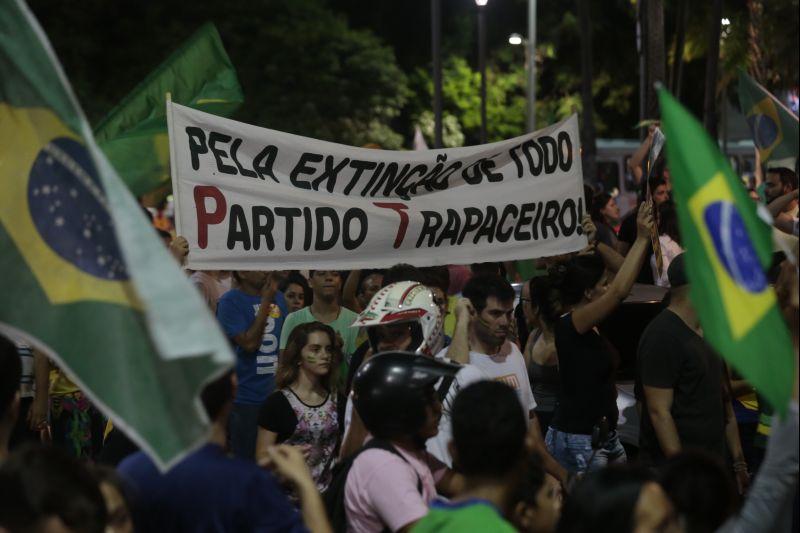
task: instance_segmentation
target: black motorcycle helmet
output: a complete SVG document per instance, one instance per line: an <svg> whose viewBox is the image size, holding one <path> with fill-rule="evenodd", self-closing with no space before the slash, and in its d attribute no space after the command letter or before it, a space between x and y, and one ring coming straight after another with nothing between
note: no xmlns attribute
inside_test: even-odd
<svg viewBox="0 0 800 533"><path fill-rule="evenodd" d="M426 407L430 404L433 387L440 378L453 377L461 369L459 365L444 363L428 357L406 352L385 352L372 357L356 373L353 384L353 396L354 406L368 431L377 438L388 439L404 436L414 436L424 426L426 415Z"/></svg>

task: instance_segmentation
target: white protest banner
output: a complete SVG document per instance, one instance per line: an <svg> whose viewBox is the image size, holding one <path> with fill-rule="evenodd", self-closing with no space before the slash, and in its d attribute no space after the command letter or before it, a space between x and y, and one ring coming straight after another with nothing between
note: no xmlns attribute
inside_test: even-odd
<svg viewBox="0 0 800 533"><path fill-rule="evenodd" d="M585 210L577 117L518 138L481 146L423 151L385 151L350 147L252 126L168 102L169 133L177 231L189 241L188 268L211 270L341 269L367 267L380 268L403 262L419 266L501 261L554 255L581 250L587 243L579 222Z"/></svg>

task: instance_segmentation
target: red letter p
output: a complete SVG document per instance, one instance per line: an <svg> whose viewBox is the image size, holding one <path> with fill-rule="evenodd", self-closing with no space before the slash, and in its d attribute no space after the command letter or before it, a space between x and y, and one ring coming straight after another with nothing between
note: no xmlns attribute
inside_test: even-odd
<svg viewBox="0 0 800 533"><path fill-rule="evenodd" d="M227 207L225 198L218 188L211 186L195 186L194 191L194 197L197 216L198 236L198 244L201 249L207 248L208 234L208 226L218 224L224 220ZM206 198L213 198L216 203L216 209L212 212L206 211Z"/></svg>

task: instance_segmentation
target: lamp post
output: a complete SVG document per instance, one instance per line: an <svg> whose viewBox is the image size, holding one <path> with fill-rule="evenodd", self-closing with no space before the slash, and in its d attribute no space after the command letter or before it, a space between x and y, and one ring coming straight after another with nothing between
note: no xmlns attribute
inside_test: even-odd
<svg viewBox="0 0 800 533"><path fill-rule="evenodd" d="M480 137L480 143L484 145L487 141L486 93L486 33L485 10L488 0L475 0L478 10L478 29L479 51L479 68L481 77L480 96L480 114L481 118Z"/></svg>
<svg viewBox="0 0 800 533"><path fill-rule="evenodd" d="M527 105L527 127L529 133L535 131L536 125L535 111L536 97L536 50L537 36L536 32L537 0L529 0L528 4L528 39L526 45L526 49L529 60L528 81L527 88L528 92Z"/></svg>
<svg viewBox="0 0 800 533"><path fill-rule="evenodd" d="M441 0L431 0L432 30L432 44L434 93L433 103L434 113L434 148L443 148L442 103L442 68L441 45Z"/></svg>
<svg viewBox="0 0 800 533"><path fill-rule="evenodd" d="M532 48L529 43L529 41L516 32L509 36L508 41L512 46L524 45L525 53L525 67L527 72L526 101L526 129L529 133L535 131L535 56L531 53Z"/></svg>

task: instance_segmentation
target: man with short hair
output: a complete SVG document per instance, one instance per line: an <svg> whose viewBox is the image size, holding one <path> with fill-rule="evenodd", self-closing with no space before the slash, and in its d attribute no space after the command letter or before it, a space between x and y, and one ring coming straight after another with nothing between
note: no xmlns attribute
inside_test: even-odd
<svg viewBox="0 0 800 533"><path fill-rule="evenodd" d="M767 202L769 203L781 196L798 188L798 181L797 174L793 171L784 167L774 167L767 170L764 192ZM797 217L798 208L798 204L796 200L785 207L784 212Z"/></svg>
<svg viewBox="0 0 800 533"><path fill-rule="evenodd" d="M776 167L768 170L766 175L764 193L774 219L775 226L787 233L796 233L798 214L798 199L797 195L798 183L797 173L787 168L781 167Z"/></svg>
<svg viewBox="0 0 800 533"><path fill-rule="evenodd" d="M482 381L467 386L456 396L452 411L452 439L449 446L456 470L465 478L463 482L464 490L451 501L433 500L429 513L414 527L414 533L475 531L510 532L515 531L511 524L504 519L503 515L515 486L516 475L524 465L526 453L525 441L527 430L526 417L514 391L502 382Z"/></svg>
<svg viewBox="0 0 800 533"><path fill-rule="evenodd" d="M644 392L640 439L640 460L658 464L684 449L698 448L726 460L726 441L739 483L746 483L747 466L744 461L736 420L731 407L723 362L702 337L696 311L689 297L689 286L685 271L685 254L680 254L669 264L668 273L671 289L669 306L652 320L641 336L638 351L639 376Z"/></svg>
<svg viewBox="0 0 800 533"><path fill-rule="evenodd" d="M227 335L236 347L236 373L238 385L230 419L230 433L231 449L235 456L246 459L254 459L260 406L274 389L274 381L277 364L279 341L284 320L287 314L285 299L277 288L279 277L275 272L251 271L237 271L232 274L238 286L223 295L217 305L217 317Z"/></svg>
<svg viewBox="0 0 800 533"><path fill-rule="evenodd" d="M356 313L340 305L339 300L342 281L340 272L332 270L311 270L309 278L309 282L313 295L313 301L311 305L289 314L286 319L280 338L280 350L284 350L292 331L299 325L317 321L327 325L334 329L343 341L342 351L344 356L341 375L346 376L350 357L356 349L357 330L350 327L357 317Z"/></svg>
<svg viewBox="0 0 800 533"><path fill-rule="evenodd" d="M465 298L459 301L456 309L457 323L451 347L446 353L451 360L463 364L469 363L481 369L489 378L505 382L516 391L526 413L531 413L536 406L530 386L524 359L518 347L507 339L512 326L515 294L513 287L504 279L496 275L484 275L471 278L462 292Z"/></svg>
<svg viewBox="0 0 800 533"><path fill-rule="evenodd" d="M304 523L310 531L327 531L329 527L322 502L301 452L288 446L278 446L270 450L271 466L294 486L300 499L302 520L276 479L261 466L241 459L228 457L224 451L228 415L231 411L234 387L232 375L228 373L205 387L201 394L202 403L212 423L208 442L163 474L145 453L138 452L128 457L119 465L118 470L134 489L133 516L137 532L181 531L305 531Z"/></svg>
<svg viewBox="0 0 800 533"><path fill-rule="evenodd" d="M472 277L462 291L463 297L456 306L456 326L451 345L440 352L437 358L446 356L456 363L474 365L490 379L504 382L515 390L528 419L533 422L529 428L536 450L542 456L546 470L566 485L567 473L546 450L535 414L536 402L533 395L524 359L518 347L508 339L513 319L515 292L511 284L499 276L490 275Z"/></svg>

